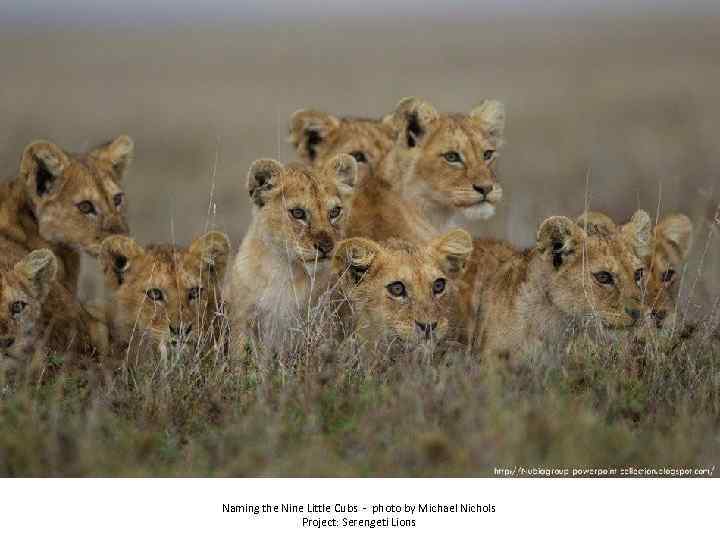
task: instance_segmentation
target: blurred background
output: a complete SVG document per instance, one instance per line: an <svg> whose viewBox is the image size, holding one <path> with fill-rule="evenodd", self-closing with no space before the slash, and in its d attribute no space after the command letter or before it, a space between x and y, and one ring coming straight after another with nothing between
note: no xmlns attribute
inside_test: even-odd
<svg viewBox="0 0 720 540"><path fill-rule="evenodd" d="M340 115L378 116L390 111L401 97L415 95L430 100L439 110L467 112L484 97L500 98L507 106L507 144L500 159L505 198L498 215L475 230L529 246L541 219L553 214L578 215L586 203L621 220L643 207L653 215L684 211L695 223L695 245L685 282L694 307L708 308L720 295L720 231L711 224L720 199L720 1L521 0L478 2L451 0L429 6L409 1L298 2L249 0L161 1L28 0L2 3L0 26L0 175L14 176L23 147L36 137L49 139L72 151L82 151L124 132L136 141L136 158L126 181L132 231L141 242L176 240L184 244L211 225L226 230L237 247L250 217L244 182L248 165L259 156L291 161L295 155L286 140L288 117L298 108L313 107ZM82 294L90 298L101 291L89 261Z"/></svg>

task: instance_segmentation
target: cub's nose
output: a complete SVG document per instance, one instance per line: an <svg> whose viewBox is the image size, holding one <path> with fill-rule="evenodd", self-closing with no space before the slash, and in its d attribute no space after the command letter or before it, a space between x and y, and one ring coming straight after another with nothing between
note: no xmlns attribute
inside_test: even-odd
<svg viewBox="0 0 720 540"><path fill-rule="evenodd" d="M6 337L8 338L0 338L0 348L4 349L8 349L9 348L15 343L15 339L11 337Z"/></svg>
<svg viewBox="0 0 720 540"><path fill-rule="evenodd" d="M473 189L484 197L485 197L491 192L493 188L493 184L482 183L484 184L473 184Z"/></svg>
<svg viewBox="0 0 720 540"><path fill-rule="evenodd" d="M180 337L183 335L187 335L191 332L192 328L192 324L185 326L181 325L177 326L173 325L169 325L169 329L172 336L176 337Z"/></svg>
<svg viewBox="0 0 720 540"><path fill-rule="evenodd" d="M322 236L315 242L314 246L323 258L327 258L332 254L334 247L334 243L329 236Z"/></svg>
<svg viewBox="0 0 720 540"><path fill-rule="evenodd" d="M437 321L430 323L415 321L416 329L421 336L426 340L431 338L435 331L437 327Z"/></svg>
<svg viewBox="0 0 720 540"><path fill-rule="evenodd" d="M658 310L654 309L650 312L652 317L656 322L660 323L666 319L667 315L667 311L665 310Z"/></svg>
<svg viewBox="0 0 720 540"><path fill-rule="evenodd" d="M641 311L637 309L633 309L627 308L625 310L628 315L635 321L639 320L641 316Z"/></svg>

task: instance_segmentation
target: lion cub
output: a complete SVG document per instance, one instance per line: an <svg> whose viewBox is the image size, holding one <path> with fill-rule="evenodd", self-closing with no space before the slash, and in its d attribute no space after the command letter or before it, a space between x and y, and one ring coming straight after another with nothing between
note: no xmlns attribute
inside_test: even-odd
<svg viewBox="0 0 720 540"><path fill-rule="evenodd" d="M188 248L169 245L153 245L142 248L133 239L123 236L111 236L102 243L100 258L107 286L111 293L107 313L111 343L116 350L126 349L131 345L139 350L146 346L161 353L178 352L190 349L201 350L208 346L213 346L219 338L219 322L216 316L222 309L220 291L226 269L230 246L227 236L221 232L211 231L193 241Z"/></svg>
<svg viewBox="0 0 720 540"><path fill-rule="evenodd" d="M607 328L616 329L633 327L642 317L642 286L644 279L644 265L637 253L649 249L651 224L647 213L639 210L624 230L601 235L589 234L568 217L550 217L538 229L536 246L507 258L506 246L501 245L504 261L494 273L485 278L480 295L480 310L476 339L483 356L492 358L515 357L538 346L557 343L564 331L569 330L584 322L597 321Z"/></svg>
<svg viewBox="0 0 720 540"><path fill-rule="evenodd" d="M364 238L353 238L342 241L333 260L333 270L339 277L339 292L350 304L344 315L347 334L353 334L365 344L380 350L412 350L419 346L432 347L445 341L458 340L462 325L460 318L458 282L463 273L473 247L471 236L461 229L455 229L420 246L393 239L382 245Z"/></svg>
<svg viewBox="0 0 720 540"><path fill-rule="evenodd" d="M396 136L390 115L378 120L361 118L347 117L340 118L320 111L304 109L295 112L290 118L290 141L299 156L307 165L322 166L338 154L342 153L351 155L358 163L358 178L361 182L377 173L377 168L381 160L393 146Z"/></svg>
<svg viewBox="0 0 720 540"><path fill-rule="evenodd" d="M231 323L231 344L242 348L245 338L253 337L272 349L288 336L288 331L301 325L307 319L309 307L328 287L328 267L337 242L343 238L357 183L357 164L350 155L340 154L318 169L312 170L300 164L283 165L272 159L257 160L250 167L247 178L247 188L253 203L253 220L241 245L227 283L227 294Z"/></svg>
<svg viewBox="0 0 720 540"><path fill-rule="evenodd" d="M16 365L30 361L36 354L59 357L66 363L75 364L77 360L102 355L107 349L107 329L103 323L90 316L63 285L56 281L58 263L52 251L46 249L34 250L12 266L1 263L0 268L0 356L7 364Z"/></svg>
<svg viewBox="0 0 720 540"><path fill-rule="evenodd" d="M59 259L58 278L75 296L80 268L80 251L97 257L102 240L112 234L126 234L128 230L125 216L126 204L121 182L133 155L133 142L128 136L121 136L113 141L102 145L85 154L70 154L51 142L37 141L27 146L22 154L18 176L13 180L0 186L0 248L8 260L17 261L33 249L50 248Z"/></svg>
<svg viewBox="0 0 720 540"><path fill-rule="evenodd" d="M467 222L492 217L502 196L502 189L497 179L497 165L505 128L505 110L501 102L486 99L469 114L441 114L428 102L415 98L404 98L398 105L390 118L397 136L395 144L379 165L377 176L364 183L357 196L352 218L348 228L348 235L371 238L380 241L395 237L414 242L426 242L437 234Z"/></svg>

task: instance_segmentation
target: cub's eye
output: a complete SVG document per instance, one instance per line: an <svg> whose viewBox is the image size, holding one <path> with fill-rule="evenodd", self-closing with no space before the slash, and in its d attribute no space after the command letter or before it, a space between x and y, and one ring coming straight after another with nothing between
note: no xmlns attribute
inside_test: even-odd
<svg viewBox="0 0 720 540"><path fill-rule="evenodd" d="M395 297L402 297L406 296L406 289L403 283L399 281L395 281L397 282L390 283L387 287L388 292Z"/></svg>
<svg viewBox="0 0 720 540"><path fill-rule="evenodd" d="M294 208L290 210L290 213L292 217L298 220L304 220L306 217L306 212L304 209L300 208Z"/></svg>
<svg viewBox="0 0 720 540"><path fill-rule="evenodd" d="M445 290L446 286L446 280L443 278L439 278L434 281L433 286L433 290L434 294L440 294Z"/></svg>
<svg viewBox="0 0 720 540"><path fill-rule="evenodd" d="M368 161L366 154L360 151L356 151L349 154L355 159L357 163L367 163Z"/></svg>
<svg viewBox="0 0 720 540"><path fill-rule="evenodd" d="M634 277L636 283L640 283L642 280L644 275L644 271L642 268L635 270Z"/></svg>
<svg viewBox="0 0 720 540"><path fill-rule="evenodd" d="M154 301L162 301L164 296L162 290L155 288L151 289L149 289L146 293L149 298Z"/></svg>
<svg viewBox="0 0 720 540"><path fill-rule="evenodd" d="M195 300L199 297L201 292L201 288L199 287L193 287L189 289L188 294L188 298L190 301Z"/></svg>
<svg viewBox="0 0 720 540"><path fill-rule="evenodd" d="M614 283L614 279L611 273L605 271L601 271L594 274L593 275L597 282L604 285L610 285Z"/></svg>
<svg viewBox="0 0 720 540"><path fill-rule="evenodd" d="M88 215L92 215L96 214L96 209L92 202L88 201L82 201L76 205L79 211L84 214Z"/></svg>
<svg viewBox="0 0 720 540"><path fill-rule="evenodd" d="M342 207L338 206L337 206L330 210L328 214L330 219L335 219L339 217L342 211Z"/></svg>
<svg viewBox="0 0 720 540"><path fill-rule="evenodd" d="M124 195L125 194L119 193L115 195L114 194L113 201L114 203L116 207L117 207L121 206L124 200Z"/></svg>
<svg viewBox="0 0 720 540"><path fill-rule="evenodd" d="M662 282L667 282L665 283L672 281L676 273L675 270L670 268L665 271L661 274L661 278Z"/></svg>
<svg viewBox="0 0 720 540"><path fill-rule="evenodd" d="M494 157L495 151L490 149L486 150L485 150L483 154L483 158L485 161L489 161L490 160Z"/></svg>
<svg viewBox="0 0 720 540"><path fill-rule="evenodd" d="M27 305L25 302L21 301L14 301L10 306L10 313L13 315L17 315L23 312Z"/></svg>
<svg viewBox="0 0 720 540"><path fill-rule="evenodd" d="M443 154L442 157L449 163L458 163L462 162L462 159L459 153L454 151L450 151Z"/></svg>

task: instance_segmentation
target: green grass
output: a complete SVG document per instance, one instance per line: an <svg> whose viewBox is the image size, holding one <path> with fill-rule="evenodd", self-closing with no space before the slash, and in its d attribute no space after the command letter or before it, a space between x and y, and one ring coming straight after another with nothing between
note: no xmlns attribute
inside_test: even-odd
<svg viewBox="0 0 720 540"><path fill-rule="evenodd" d="M93 372L62 372L41 382L31 373L0 373L0 476L492 476L494 467L669 466L713 466L720 456L720 344L715 340L692 339L673 348L659 341L625 350L597 346L580 338L569 350L528 359L519 367L490 366L460 354L438 358L404 358L383 366L317 352L290 365L263 358L232 359L211 355L197 362L180 359L167 363L150 357L122 368L106 379Z"/></svg>

